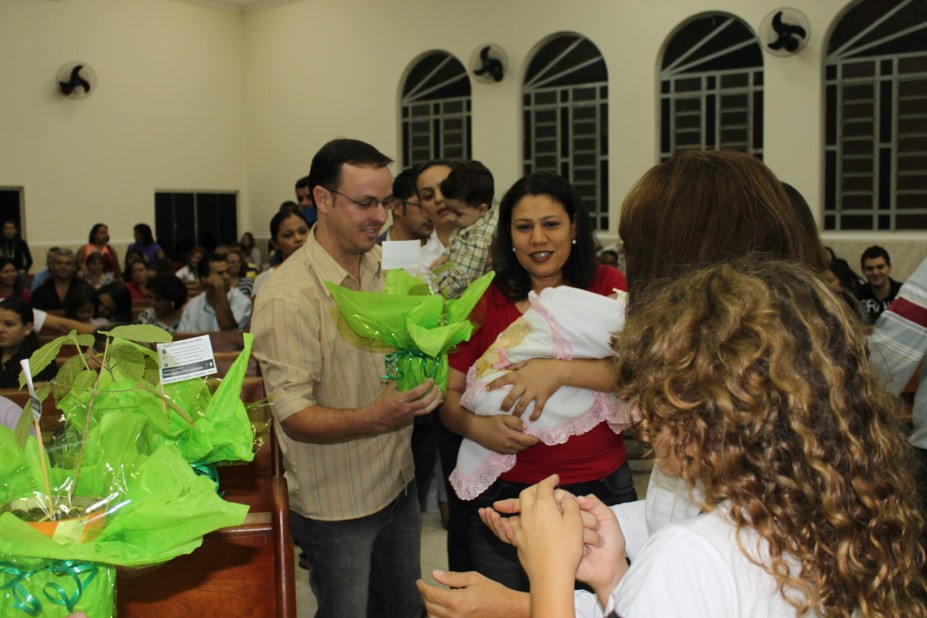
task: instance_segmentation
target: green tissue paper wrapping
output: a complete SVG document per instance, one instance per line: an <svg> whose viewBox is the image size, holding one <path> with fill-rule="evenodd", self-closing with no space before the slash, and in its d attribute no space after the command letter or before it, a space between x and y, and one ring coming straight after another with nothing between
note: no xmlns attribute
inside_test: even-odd
<svg viewBox="0 0 927 618"><path fill-rule="evenodd" d="M191 465L253 460L254 433L240 395L253 338L246 333L244 349L213 394L202 378L161 386L157 378L157 353L120 338L111 339L106 352L111 362L99 375L94 396L90 374L98 375L79 359L54 387L56 401L65 418L65 429L50 439L43 450L34 436L23 437L0 425L0 616L65 616L81 611L94 618L114 615L115 566L140 567L161 563L200 547L203 535L222 527L242 524L249 507L220 499L214 481L196 473ZM52 510L58 511L54 521L43 521Z"/></svg>
<svg viewBox="0 0 927 618"><path fill-rule="evenodd" d="M349 290L330 282L325 283L337 306L340 315L341 333L359 346L374 350L393 349L386 357L386 378L395 381L398 390L403 391L414 388L430 377L435 380L435 385L445 394L448 380L447 352L460 343L470 339L474 326L467 318L492 281L494 273L487 273L470 284L459 298L448 300L439 295L430 293L427 285L402 270L389 270L382 293Z"/></svg>

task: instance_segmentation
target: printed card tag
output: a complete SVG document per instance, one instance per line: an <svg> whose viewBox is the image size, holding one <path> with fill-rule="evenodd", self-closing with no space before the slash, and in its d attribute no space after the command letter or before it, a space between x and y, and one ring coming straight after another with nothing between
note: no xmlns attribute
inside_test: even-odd
<svg viewBox="0 0 927 618"><path fill-rule="evenodd" d="M168 343L157 344L161 383L167 384L218 373L209 336L204 335L199 337L184 339Z"/></svg>

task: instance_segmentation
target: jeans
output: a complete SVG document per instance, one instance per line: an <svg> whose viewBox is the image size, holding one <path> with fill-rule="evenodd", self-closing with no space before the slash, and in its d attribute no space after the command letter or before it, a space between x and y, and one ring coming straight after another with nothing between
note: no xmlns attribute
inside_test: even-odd
<svg viewBox="0 0 927 618"><path fill-rule="evenodd" d="M290 511L290 522L293 539L306 554L310 564L310 586L318 601L317 618L419 618L423 612L423 602L414 584L420 576L420 544L421 516L414 482L391 503L379 512L359 519L339 521L322 521L309 519Z"/></svg>
<svg viewBox="0 0 927 618"><path fill-rule="evenodd" d="M485 576L510 588L525 592L529 592L529 581L519 562L516 548L499 540L479 517L478 508L491 507L494 501L517 497L530 485L497 480L482 494L467 505L467 540L470 559L473 569ZM629 466L626 461L610 475L599 480L559 486L575 495L593 494L609 506L637 500Z"/></svg>

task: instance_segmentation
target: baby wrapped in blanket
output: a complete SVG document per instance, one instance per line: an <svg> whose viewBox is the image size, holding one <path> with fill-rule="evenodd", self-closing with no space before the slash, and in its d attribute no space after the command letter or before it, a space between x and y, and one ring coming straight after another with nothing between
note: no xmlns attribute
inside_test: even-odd
<svg viewBox="0 0 927 618"><path fill-rule="evenodd" d="M508 366L534 358L573 359L601 359L611 356L610 337L623 327L627 294L618 290L616 299L568 286L560 286L529 293L529 309L500 334L495 341L468 371L466 389L460 401L461 405L476 414L486 416L502 413L501 404L511 386L489 391L488 384L496 378L510 372ZM527 425L526 433L535 436L547 445L564 444L571 436L584 434L604 420L617 434L632 423L628 411L612 394L566 386L562 386L549 398L539 419L532 422L529 418L535 403L530 403L522 417ZM457 466L450 476L451 485L463 500L472 500L482 493L503 473L514 467L517 455L496 453L469 439L464 439L459 450Z"/></svg>

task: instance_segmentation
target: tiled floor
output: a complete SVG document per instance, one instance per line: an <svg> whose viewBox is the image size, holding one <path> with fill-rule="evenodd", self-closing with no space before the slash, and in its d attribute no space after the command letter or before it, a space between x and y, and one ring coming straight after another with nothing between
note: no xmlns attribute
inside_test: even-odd
<svg viewBox="0 0 927 618"><path fill-rule="evenodd" d="M439 513L435 512L424 513L421 540L422 575L424 580L432 584L436 583L430 573L436 569L447 570L446 543L446 532L441 525ZM315 614L317 607L316 602L308 583L308 571L297 568L296 573L297 614L298 618L312 618ZM650 460L632 460L631 464L635 488L640 499L644 497L649 476ZM298 559L299 551L296 547L295 553Z"/></svg>

